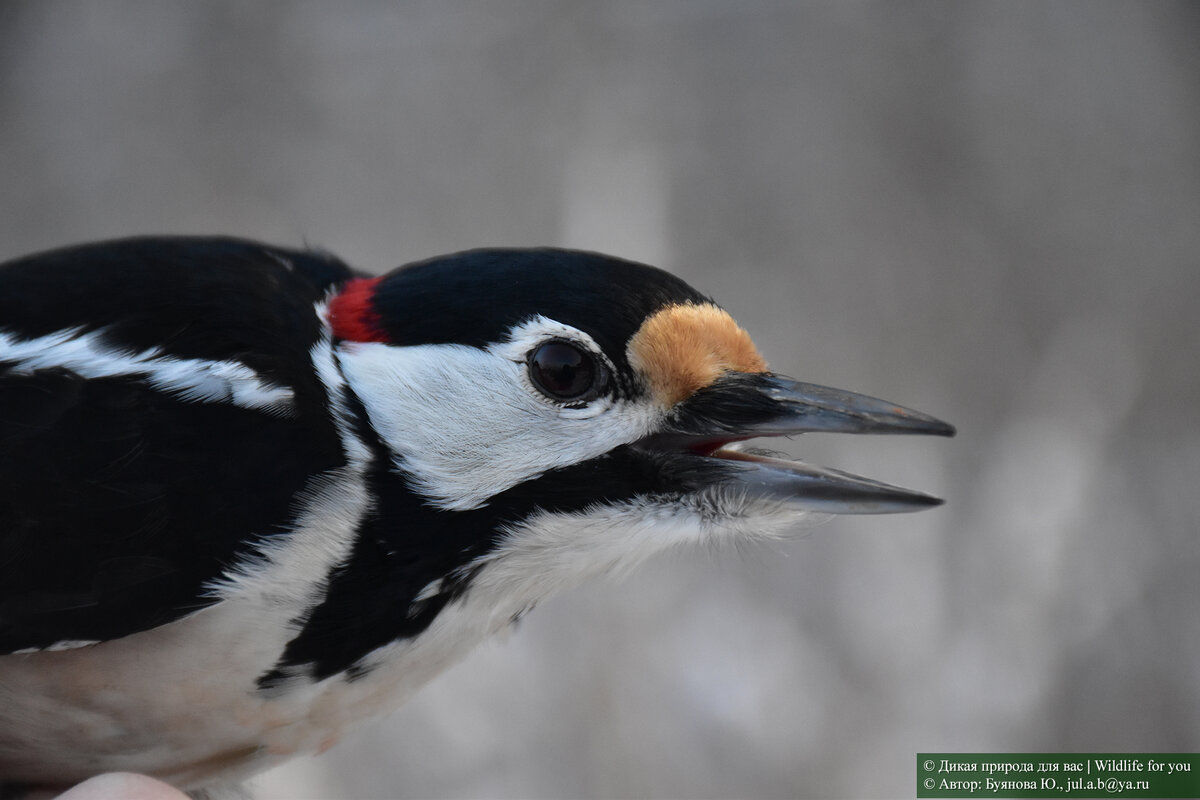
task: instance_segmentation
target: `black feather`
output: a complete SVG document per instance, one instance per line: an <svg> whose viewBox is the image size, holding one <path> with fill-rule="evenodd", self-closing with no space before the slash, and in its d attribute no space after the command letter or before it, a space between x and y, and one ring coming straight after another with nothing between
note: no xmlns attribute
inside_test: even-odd
<svg viewBox="0 0 1200 800"><path fill-rule="evenodd" d="M0 265L0 332L27 340L70 328L104 331L105 341L134 352L156 348L177 357L240 361L275 383L293 388L296 413L286 418L215 403L187 403L150 388L135 375L86 380L67 368L19 372L0 361L0 652L45 647L64 640L106 640L176 619L207 602L201 588L236 560L250 541L280 533L291 520L293 499L313 475L344 463L340 441L328 416L324 390L311 369L308 352L322 331L312 306L352 273L333 258L228 239L144 238L69 248Z"/></svg>

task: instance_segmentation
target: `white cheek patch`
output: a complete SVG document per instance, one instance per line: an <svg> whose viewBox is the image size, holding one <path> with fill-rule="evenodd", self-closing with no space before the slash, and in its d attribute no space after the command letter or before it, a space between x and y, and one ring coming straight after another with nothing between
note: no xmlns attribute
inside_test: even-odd
<svg viewBox="0 0 1200 800"><path fill-rule="evenodd" d="M76 329L69 329L26 341L0 331L0 362L9 362L8 375L31 374L34 370L60 368L89 379L134 377L142 380L155 389L187 401L198 402L222 402L267 413L285 415L293 411L294 396L291 387L271 385L248 366L239 362L180 358L168 355L157 348L136 352L123 351L104 342L102 331L83 333Z"/></svg>
<svg viewBox="0 0 1200 800"><path fill-rule="evenodd" d="M485 350L462 345L446 344L399 347L376 343L344 343L338 352L344 374L364 404L373 426L395 453L395 466L407 473L415 489L444 509L463 510L480 507L496 494L551 470L589 460L650 433L657 417L653 408L603 397L582 408L565 408L542 398L526 377L525 354L535 343L557 337L580 342L583 335L571 327L535 320L514 331L514 339Z"/></svg>

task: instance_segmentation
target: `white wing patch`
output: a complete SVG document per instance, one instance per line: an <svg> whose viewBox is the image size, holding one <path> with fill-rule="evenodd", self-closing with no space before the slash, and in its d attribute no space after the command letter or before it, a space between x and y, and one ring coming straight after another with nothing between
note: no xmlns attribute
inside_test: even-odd
<svg viewBox="0 0 1200 800"><path fill-rule="evenodd" d="M224 403L271 414L286 415L293 411L294 395L290 387L271 384L243 363L231 360L222 361L173 357L156 348L133 352L114 347L104 339L103 330L86 332L75 327L26 341L0 331L0 362L10 362L9 374L31 374L34 370L60 368L89 379L124 377L137 377L155 389L191 402Z"/></svg>
<svg viewBox="0 0 1200 800"><path fill-rule="evenodd" d="M49 645L45 647L31 647L12 651L13 655L29 654L39 652L56 652L91 646L99 643L99 640L63 640Z"/></svg>

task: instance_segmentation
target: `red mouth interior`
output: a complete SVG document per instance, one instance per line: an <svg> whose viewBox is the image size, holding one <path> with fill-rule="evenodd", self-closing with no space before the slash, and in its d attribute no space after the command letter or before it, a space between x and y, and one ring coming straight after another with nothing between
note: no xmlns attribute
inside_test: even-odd
<svg viewBox="0 0 1200 800"><path fill-rule="evenodd" d="M738 451L723 449L728 445L736 442L745 441L752 437L725 437L699 440L689 445L687 449L695 454L708 457L729 458L738 458Z"/></svg>

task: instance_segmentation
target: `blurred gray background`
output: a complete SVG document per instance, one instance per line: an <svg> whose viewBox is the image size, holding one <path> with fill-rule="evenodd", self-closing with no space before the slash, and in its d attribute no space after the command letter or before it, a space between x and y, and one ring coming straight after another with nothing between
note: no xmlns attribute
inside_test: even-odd
<svg viewBox="0 0 1200 800"><path fill-rule="evenodd" d="M910 404L958 424L957 440L815 437L788 446L801 457L945 495L946 507L916 516L835 519L782 544L664 556L627 581L589 586L541 606L507 642L491 644L439 679L400 713L363 727L328 754L279 769L260 779L260 798L681 798L912 797L916 751L1194 751L1200 748L1200 322L1200 5L1162 2L418 2L4 2L0 19L0 259L82 240L154 232L223 233L326 248L373 272L434 254L483 245L558 245L596 249L665 266L714 296L750 329L777 371Z"/></svg>

